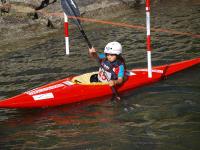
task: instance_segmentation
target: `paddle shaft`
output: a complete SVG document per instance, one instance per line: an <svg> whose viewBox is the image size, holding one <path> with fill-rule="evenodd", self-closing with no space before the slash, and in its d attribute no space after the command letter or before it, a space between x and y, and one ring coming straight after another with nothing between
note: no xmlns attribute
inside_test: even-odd
<svg viewBox="0 0 200 150"><path fill-rule="evenodd" d="M80 29L80 31L86 42L87 43L89 48L91 49L92 47L92 45L88 38L83 29Z"/></svg>
<svg viewBox="0 0 200 150"><path fill-rule="evenodd" d="M168 68L169 70L170 65L167 65L164 69L162 75L161 74L161 79L164 80L166 79L166 75Z"/></svg>

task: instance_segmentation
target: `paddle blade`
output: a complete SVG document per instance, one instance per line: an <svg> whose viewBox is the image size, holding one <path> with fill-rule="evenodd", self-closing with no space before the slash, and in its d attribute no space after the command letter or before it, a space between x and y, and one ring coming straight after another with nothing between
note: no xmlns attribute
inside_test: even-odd
<svg viewBox="0 0 200 150"><path fill-rule="evenodd" d="M80 12L78 7L75 1L73 0L61 0L61 5L63 9L63 10L67 16L80 17ZM80 25L80 20L78 19L73 19L73 20L76 25Z"/></svg>
<svg viewBox="0 0 200 150"><path fill-rule="evenodd" d="M113 85L111 88L114 95L113 95L115 99L119 101L120 99L121 101L121 97L120 97L118 92L117 91Z"/></svg>

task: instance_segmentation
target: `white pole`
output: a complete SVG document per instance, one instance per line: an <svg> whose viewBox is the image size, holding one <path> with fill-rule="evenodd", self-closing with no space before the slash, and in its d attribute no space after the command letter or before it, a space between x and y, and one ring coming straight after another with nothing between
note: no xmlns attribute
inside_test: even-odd
<svg viewBox="0 0 200 150"><path fill-rule="evenodd" d="M151 55L151 51L147 51L147 55L148 67L148 78L152 78L152 66Z"/></svg>
<svg viewBox="0 0 200 150"><path fill-rule="evenodd" d="M147 35L147 55L148 69L148 78L152 78L152 68L151 53L151 43L150 28L150 0L146 0L146 21Z"/></svg>
<svg viewBox="0 0 200 150"><path fill-rule="evenodd" d="M65 37L65 43L66 55L69 55L69 27L68 29L69 25L68 22L68 18L66 14L64 12L64 23Z"/></svg>

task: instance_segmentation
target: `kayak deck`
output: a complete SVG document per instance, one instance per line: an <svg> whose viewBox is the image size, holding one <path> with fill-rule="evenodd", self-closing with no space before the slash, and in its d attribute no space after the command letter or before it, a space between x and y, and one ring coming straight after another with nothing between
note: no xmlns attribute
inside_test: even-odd
<svg viewBox="0 0 200 150"><path fill-rule="evenodd" d="M0 108L39 108L59 106L87 100L105 96L112 95L112 91L108 84L102 83L90 83L89 80L91 75L98 72L93 72L91 73L87 73L79 76L71 77L66 78L34 89L23 93L14 97L1 101L0 102ZM200 58L196 58L194 59L180 62L156 67L153 68L152 73L153 77L148 79L148 74L147 69L134 69L127 72L127 80L124 84L120 86L116 86L117 91L120 93L122 92L156 82L163 79L165 77L200 63Z"/></svg>

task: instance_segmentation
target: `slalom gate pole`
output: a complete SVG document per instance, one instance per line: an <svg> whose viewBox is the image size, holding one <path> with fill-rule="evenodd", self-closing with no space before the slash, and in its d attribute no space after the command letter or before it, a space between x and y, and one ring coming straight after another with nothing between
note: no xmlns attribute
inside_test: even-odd
<svg viewBox="0 0 200 150"><path fill-rule="evenodd" d="M69 55L69 26L68 21L68 17L64 12L64 23L65 37L65 45L66 55Z"/></svg>
<svg viewBox="0 0 200 150"><path fill-rule="evenodd" d="M146 21L147 35L147 55L148 69L148 78L152 78L152 68L151 53L151 43L150 28L151 28L150 25L150 0L146 0Z"/></svg>

